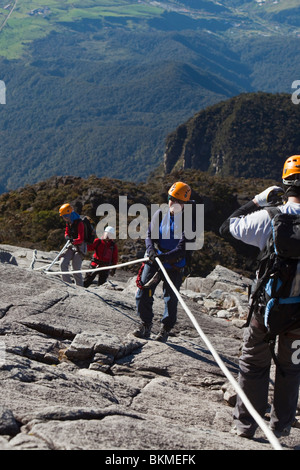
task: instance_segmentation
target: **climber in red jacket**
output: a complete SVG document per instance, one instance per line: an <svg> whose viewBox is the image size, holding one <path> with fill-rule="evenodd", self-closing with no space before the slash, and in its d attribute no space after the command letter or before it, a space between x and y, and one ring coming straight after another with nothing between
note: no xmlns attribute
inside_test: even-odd
<svg viewBox="0 0 300 470"><path fill-rule="evenodd" d="M63 272L69 271L69 264L71 263L74 271L81 271L82 262L86 253L86 243L84 240L84 225L80 217L69 203L65 203L60 207L59 212L60 215L66 223L65 232L65 240L72 242L61 258L61 268ZM81 273L76 272L74 275L75 284L81 287L83 286L83 279ZM62 277L65 282L72 283L72 278L70 274L63 274Z"/></svg>
<svg viewBox="0 0 300 470"><path fill-rule="evenodd" d="M90 269L95 269L103 266L107 266L116 265L118 262L118 249L116 244L113 239L115 236L115 231L113 227L107 226L104 231L102 238L95 238L94 242L87 247L88 251L94 251L93 257L90 265ZM95 278L98 273L98 286L104 284L107 279L109 274L114 276L115 269L110 270L108 269L106 270L86 273L84 281L84 287L89 287Z"/></svg>

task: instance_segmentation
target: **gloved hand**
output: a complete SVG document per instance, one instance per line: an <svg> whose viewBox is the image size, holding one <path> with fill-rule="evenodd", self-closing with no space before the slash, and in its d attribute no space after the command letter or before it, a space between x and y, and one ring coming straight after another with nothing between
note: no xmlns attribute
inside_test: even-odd
<svg viewBox="0 0 300 470"><path fill-rule="evenodd" d="M253 200L258 206L263 207L281 202L281 199L284 194L284 190L280 187L276 186L271 186L259 194L255 196L254 200Z"/></svg>
<svg viewBox="0 0 300 470"><path fill-rule="evenodd" d="M156 250L152 249L150 249L148 253L149 258L151 262L154 262L156 257L157 257L157 253Z"/></svg>
<svg viewBox="0 0 300 470"><path fill-rule="evenodd" d="M65 239L67 241L71 241L69 242L73 243L73 238L69 236L66 236Z"/></svg>

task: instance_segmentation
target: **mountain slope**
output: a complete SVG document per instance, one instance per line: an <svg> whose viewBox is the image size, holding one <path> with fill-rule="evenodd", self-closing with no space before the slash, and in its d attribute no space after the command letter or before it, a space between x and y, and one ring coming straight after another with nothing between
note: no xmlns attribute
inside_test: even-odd
<svg viewBox="0 0 300 470"><path fill-rule="evenodd" d="M168 174L175 168L194 168L225 176L232 175L236 177L254 178L258 176L264 178L281 179L281 170L284 162L288 156L299 153L300 147L300 139L298 133L294 131L300 126L300 107L293 104L289 95L285 94L251 93L238 96L208 108L198 113L175 131L168 136L165 155L165 170Z"/></svg>
<svg viewBox="0 0 300 470"><path fill-rule="evenodd" d="M259 90L271 92L291 92L291 83L300 76L300 39L295 35L298 29L281 22L274 33L274 24L264 17L272 6L266 3L261 8L254 2L177 1L160 3L117 0L108 3L101 0L84 0L79 4L69 1L63 3L53 0L37 5L28 0L16 4L0 35L0 79L6 83L6 106L0 105L0 169L0 192L57 175L71 174L88 178L90 174L142 181L162 162L166 135L200 110L241 93ZM6 20L9 13L6 2L0 0L0 26ZM281 11L288 11L280 3ZM289 8L293 7L291 2L286 2ZM278 56L284 53L279 64ZM265 38L266 30L271 36Z"/></svg>
<svg viewBox="0 0 300 470"><path fill-rule="evenodd" d="M108 33L103 32L101 42L106 40L111 48L118 37L118 48L121 42L128 52L123 60L103 61L100 55L92 49L83 50L83 35L70 33L67 37L53 32L47 39L37 41L32 48L33 59L24 66L24 61L1 61L2 76L7 86L7 104L0 109L1 146L0 150L1 182L3 189L14 188L30 182L34 182L54 175L72 174L85 177L91 174L104 175L118 178L145 179L152 169L161 162L165 135L185 119L202 107L241 92L247 79L236 58L223 54L223 65L219 59L221 46L214 52L212 47L202 48L201 57L193 48L193 39L168 33L159 39L152 34L134 35L125 32L119 33L110 39ZM139 51L129 60L134 40L139 40Z"/></svg>

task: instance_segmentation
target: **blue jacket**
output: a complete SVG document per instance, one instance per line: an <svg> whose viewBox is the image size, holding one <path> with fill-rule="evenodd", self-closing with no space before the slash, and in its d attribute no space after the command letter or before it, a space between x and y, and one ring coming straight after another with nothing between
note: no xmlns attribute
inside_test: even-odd
<svg viewBox="0 0 300 470"><path fill-rule="evenodd" d="M175 215L176 216L171 215L169 211L162 217L161 209L155 212L155 213L148 228L146 240L146 250L149 255L150 249L156 249L158 254L164 254L161 260L163 263L165 268L172 268L172 266L181 267L185 267L185 247L186 239L182 227L182 213Z"/></svg>

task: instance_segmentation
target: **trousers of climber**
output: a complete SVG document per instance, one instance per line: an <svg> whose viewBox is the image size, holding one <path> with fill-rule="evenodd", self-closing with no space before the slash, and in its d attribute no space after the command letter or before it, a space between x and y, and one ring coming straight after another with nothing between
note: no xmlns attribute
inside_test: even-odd
<svg viewBox="0 0 300 470"><path fill-rule="evenodd" d="M161 209L155 212L148 228L147 236L145 241L146 247L146 253L149 257L149 261L144 264L142 272L139 277L138 289L136 295L136 303L137 313L141 321L140 325L133 333L136 337L145 338L150 337L154 313L153 315L154 292L161 280L163 282L164 311L161 320L161 329L155 340L163 342L167 341L171 329L175 326L177 319L177 311L178 299L167 282L161 275L158 265L155 260L157 256L162 263L175 287L178 291L182 283L185 261L186 239L183 230L182 216L184 211L184 204L190 200L191 192L191 188L186 184L182 182L175 182L168 191L168 210L164 215Z"/></svg>

